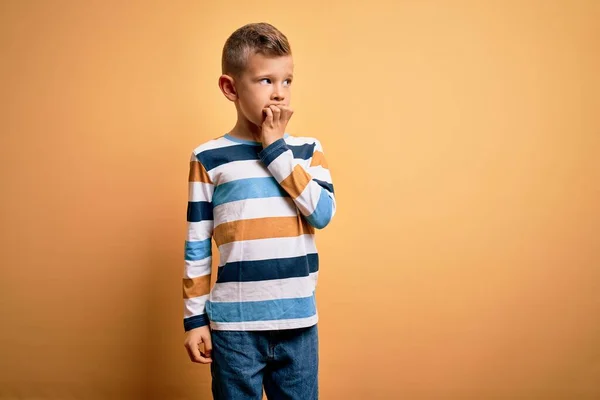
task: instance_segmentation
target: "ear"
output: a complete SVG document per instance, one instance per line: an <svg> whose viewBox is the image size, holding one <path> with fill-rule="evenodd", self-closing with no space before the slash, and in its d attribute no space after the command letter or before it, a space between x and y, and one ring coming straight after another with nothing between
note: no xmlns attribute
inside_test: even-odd
<svg viewBox="0 0 600 400"><path fill-rule="evenodd" d="M230 101L234 101L238 98L236 89L234 84L235 82L231 76L227 75L221 75L218 82L220 90L222 91L226 98L230 100Z"/></svg>

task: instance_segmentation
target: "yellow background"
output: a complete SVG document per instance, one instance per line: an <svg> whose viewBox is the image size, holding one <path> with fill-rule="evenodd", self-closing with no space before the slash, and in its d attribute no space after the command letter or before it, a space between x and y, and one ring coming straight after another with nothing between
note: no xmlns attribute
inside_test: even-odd
<svg viewBox="0 0 600 400"><path fill-rule="evenodd" d="M196 145L227 132L235 124L235 109L218 90L221 50L228 35L247 22L271 22L289 37L296 63L292 105L296 111L287 132L321 139L332 171L339 207L333 222L316 236L322 264L317 296L320 315L320 386L322 399L600 399L600 187L599 144L600 1L309 1L295 2L200 2L4 1L0 4L1 76L1 162L0 399L209 399L210 367L189 362L183 346L181 283L189 153Z"/></svg>

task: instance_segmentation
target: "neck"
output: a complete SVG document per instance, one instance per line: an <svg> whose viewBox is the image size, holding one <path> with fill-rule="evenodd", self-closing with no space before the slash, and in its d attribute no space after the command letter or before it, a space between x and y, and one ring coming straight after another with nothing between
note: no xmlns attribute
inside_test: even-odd
<svg viewBox="0 0 600 400"><path fill-rule="evenodd" d="M242 139L260 142L262 141L262 129L258 126L247 119L238 108L238 115L236 124L233 129L230 130L229 135Z"/></svg>

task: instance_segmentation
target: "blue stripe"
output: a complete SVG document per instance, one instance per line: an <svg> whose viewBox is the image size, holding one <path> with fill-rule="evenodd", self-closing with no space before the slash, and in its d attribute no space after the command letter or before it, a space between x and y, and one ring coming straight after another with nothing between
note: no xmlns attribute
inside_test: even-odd
<svg viewBox="0 0 600 400"><path fill-rule="evenodd" d="M278 320L302 318L307 318L316 315L316 305L314 291L312 296L301 298L282 299L262 301L240 302L206 302L206 310L209 315L211 321L218 322L266 321L271 320Z"/></svg>
<svg viewBox="0 0 600 400"><path fill-rule="evenodd" d="M213 220L213 207L210 202L201 201L197 202L188 202L187 211L187 222L197 222L209 220Z"/></svg>
<svg viewBox="0 0 600 400"><path fill-rule="evenodd" d="M322 187L328 190L329 192L334 193L334 189L333 184L329 183L325 181L319 180L314 178L312 179Z"/></svg>
<svg viewBox="0 0 600 400"><path fill-rule="evenodd" d="M193 261L200 260L204 259L211 256L211 238L201 241L185 241L185 260Z"/></svg>
<svg viewBox="0 0 600 400"><path fill-rule="evenodd" d="M218 268L217 275L217 283L232 282L240 282L259 281L300 277L308 276L310 273L317 272L319 268L319 259L317 253L310 253L305 256L286 258L271 259L252 261L230 262Z"/></svg>
<svg viewBox="0 0 600 400"><path fill-rule="evenodd" d="M314 212L306 218L310 225L318 229L322 229L328 224L331 219L332 214L333 200L322 187L321 192L317 206Z"/></svg>
<svg viewBox="0 0 600 400"><path fill-rule="evenodd" d="M198 315L187 318L184 318L184 331L188 331L195 328L207 325L209 324L209 320L207 314L200 314L202 315Z"/></svg>
<svg viewBox="0 0 600 400"><path fill-rule="evenodd" d="M215 207L222 204L229 202L253 198L284 197L289 197L289 195L278 183L274 177L267 177L265 178L253 178L241 179L229 182L216 186L214 190L212 202Z"/></svg>
<svg viewBox="0 0 600 400"><path fill-rule="evenodd" d="M228 133L227 133L223 136L229 140L239 143L254 146L262 146L262 142L249 140L248 139L244 139L232 136Z"/></svg>

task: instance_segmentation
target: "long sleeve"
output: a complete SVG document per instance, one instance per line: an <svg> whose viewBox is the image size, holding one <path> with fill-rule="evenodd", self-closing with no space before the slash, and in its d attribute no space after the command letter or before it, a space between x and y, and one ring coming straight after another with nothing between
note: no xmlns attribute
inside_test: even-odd
<svg viewBox="0 0 600 400"><path fill-rule="evenodd" d="M313 151L308 163L309 167L307 168L300 164L294 163L294 153L282 137L265 148L259 153L259 157L283 189L289 194L308 223L317 229L321 229L328 225L335 214L336 204L332 179L321 143L315 139Z"/></svg>
<svg viewBox="0 0 600 400"><path fill-rule="evenodd" d="M210 324L205 311L205 306L210 290L210 284L212 260L212 252L211 243L213 232L213 209L212 200L214 189L214 185L208 175L206 170L193 152L190 161L189 172L187 218L187 234L185 242L185 263L183 279L184 319L184 327L185 331Z"/></svg>

